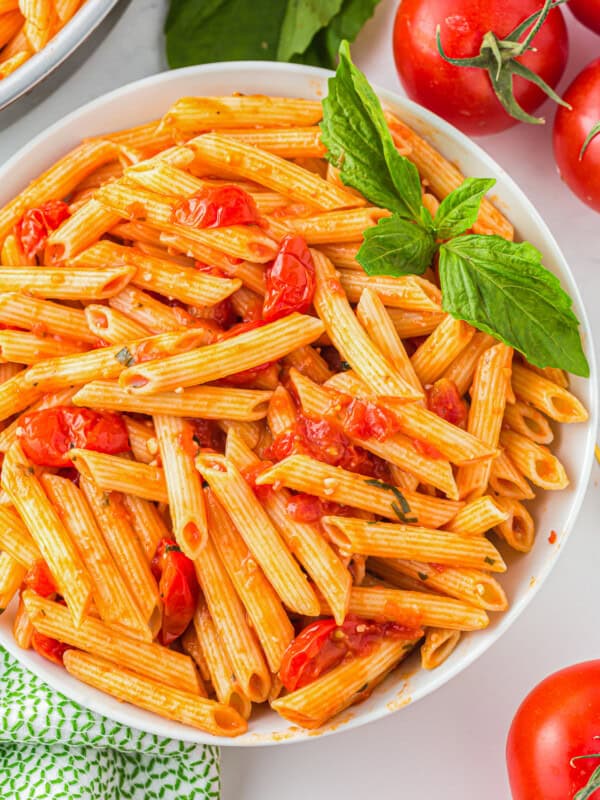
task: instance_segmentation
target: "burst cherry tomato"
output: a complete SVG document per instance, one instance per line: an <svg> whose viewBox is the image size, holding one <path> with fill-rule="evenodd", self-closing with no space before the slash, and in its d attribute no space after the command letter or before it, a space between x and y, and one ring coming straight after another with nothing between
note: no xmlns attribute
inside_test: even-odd
<svg viewBox="0 0 600 800"><path fill-rule="evenodd" d="M34 630L31 640L31 645L36 652L48 660L62 667L64 653L72 647L57 640L51 637L46 636Z"/></svg>
<svg viewBox="0 0 600 800"><path fill-rule="evenodd" d="M152 562L152 571L159 584L159 591L163 604L163 621L160 638L163 645L169 645L183 633L192 619L198 600L199 589L193 562L183 554L174 540L163 538L159 543Z"/></svg>
<svg viewBox="0 0 600 800"><path fill-rule="evenodd" d="M567 6L577 19L584 25L596 33L600 34L600 0L569 0Z"/></svg>
<svg viewBox="0 0 600 800"><path fill-rule="evenodd" d="M505 111L494 92L489 73L484 69L456 66L444 60L438 51L435 29L440 26L441 45L446 56L460 59L478 56L486 34L491 31L500 39L504 39L519 25L542 8L542 0L402 0L397 13L394 30L394 55L399 76L409 96L469 134L478 135L498 132L515 124L516 120ZM568 34L560 8L551 11L532 43L533 47L516 60L538 75L552 87L556 86L564 71L568 54ZM517 76L513 80L514 100L529 115L540 106L547 96L535 84ZM495 75L496 65L490 59L491 74Z"/></svg>
<svg viewBox="0 0 600 800"><path fill-rule="evenodd" d="M553 134L554 155L561 176L573 192L585 203L595 210L600 212L600 135L595 136L588 144L583 155L581 151L587 136L595 125L600 122L600 58L587 66L575 79L565 93L564 98L572 107L571 111L565 108L559 108L556 115Z"/></svg>
<svg viewBox="0 0 600 800"><path fill-rule="evenodd" d="M295 312L304 313L310 309L315 291L315 269L312 257L304 239L299 236L288 235L282 240L278 254L273 264L266 272L266 292L263 310L263 319L269 321L274 320Z"/></svg>
<svg viewBox="0 0 600 800"><path fill-rule="evenodd" d="M178 223L198 228L210 228L246 224L251 224L259 222L259 215L252 197L234 184L207 188L180 202L173 211L173 220Z"/></svg>
<svg viewBox="0 0 600 800"><path fill-rule="evenodd" d="M468 411L465 401L462 399L454 382L448 379L442 378L435 382L427 392L428 408L442 418L453 424L463 428L466 426Z"/></svg>
<svg viewBox="0 0 600 800"><path fill-rule="evenodd" d="M600 793L600 659L574 665L552 674L531 691L517 711L508 734L506 753L508 770L513 800L576 800L595 799ZM597 769L599 775L591 777Z"/></svg>
<svg viewBox="0 0 600 800"><path fill-rule="evenodd" d="M290 644L284 653L279 673L279 677L288 691L293 691L307 685L342 662L346 658L366 655L377 641L387 637L403 639L418 638L423 632L392 622L376 622L350 616L339 627L333 619L322 619L308 625Z"/></svg>
<svg viewBox="0 0 600 800"><path fill-rule="evenodd" d="M67 406L57 406L28 414L20 420L17 434L26 456L34 463L43 466L63 467L73 466L68 457L68 451L73 448L81 448L109 454L121 453L129 449L127 430L121 417L117 414Z"/></svg>
<svg viewBox="0 0 600 800"><path fill-rule="evenodd" d="M374 438L381 441L385 440L399 430L399 425L398 421L392 412L372 402L353 399L344 410L344 429L350 436L362 439Z"/></svg>
<svg viewBox="0 0 600 800"><path fill-rule="evenodd" d="M59 227L62 222L70 216L69 206L61 200L50 200L35 208L26 211L16 227L16 234L26 255L31 258L35 256L42 251L51 232Z"/></svg>
<svg viewBox="0 0 600 800"><path fill-rule="evenodd" d="M54 580L45 561L41 558L30 567L25 575L23 582L23 587L32 590L42 597L49 597L57 593L57 589Z"/></svg>

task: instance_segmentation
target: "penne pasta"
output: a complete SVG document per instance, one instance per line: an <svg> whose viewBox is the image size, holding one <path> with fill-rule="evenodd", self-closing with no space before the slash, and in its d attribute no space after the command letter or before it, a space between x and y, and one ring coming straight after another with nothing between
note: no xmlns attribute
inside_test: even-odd
<svg viewBox="0 0 600 800"><path fill-rule="evenodd" d="M107 267L101 270L95 269L73 269L65 267L57 268L48 267L38 268L1 266L0 271L0 292L27 292L37 297L70 300L87 300L108 298L119 293L129 283L135 271L132 267Z"/></svg>
<svg viewBox="0 0 600 800"><path fill-rule="evenodd" d="M553 455L547 447L539 445L518 433L506 429L500 435L500 444L504 447L509 458L528 480L546 490L558 490L566 488L569 484L569 479L563 466L557 457Z"/></svg>
<svg viewBox="0 0 600 800"><path fill-rule="evenodd" d="M513 368L512 385L515 395L520 399L532 405L555 421L566 423L581 422L587 420L588 414L578 399L567 390L544 377L516 363Z"/></svg>

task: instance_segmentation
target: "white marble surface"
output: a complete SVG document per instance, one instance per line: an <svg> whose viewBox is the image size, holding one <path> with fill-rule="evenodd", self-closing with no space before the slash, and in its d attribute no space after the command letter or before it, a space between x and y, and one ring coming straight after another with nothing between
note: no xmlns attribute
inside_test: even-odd
<svg viewBox="0 0 600 800"><path fill-rule="evenodd" d="M512 715L524 694L548 673L568 663L598 657L597 609L600 602L600 536L597 529L600 516L599 469L596 464L586 502L569 544L556 569L528 609L507 634L474 665L437 693L393 716L364 728L314 742L273 748L223 751L223 800L311 800L412 797L424 798L505 800L509 795L504 766L504 741ZM35 134L67 112L115 87L166 68L161 30L167 6L163 0L124 0L79 52L38 89L11 108L0 113L0 162L6 159ZM600 301L600 217L582 206L559 181L552 163L550 128L519 127L481 142L524 189L545 218L569 260L582 291L598 344L600 333L597 305ZM375 18L364 29L353 53L372 81L400 92L391 56L391 29L396 0L382 0ZM567 80L598 55L600 39L569 19L572 45Z"/></svg>

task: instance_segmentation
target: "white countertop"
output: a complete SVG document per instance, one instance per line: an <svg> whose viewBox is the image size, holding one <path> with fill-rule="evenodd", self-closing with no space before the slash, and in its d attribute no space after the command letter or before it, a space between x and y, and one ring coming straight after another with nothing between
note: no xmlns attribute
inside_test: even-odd
<svg viewBox="0 0 600 800"><path fill-rule="evenodd" d="M597 611L600 604L599 466L595 464L592 481L575 531L555 570L527 610L504 637L475 664L430 697L370 726L312 742L279 747L223 750L223 800L312 800L415 797L450 800L506 800L509 796L504 767L504 741L513 713L526 692L547 674L572 662L600 657ZM166 69L161 31L167 4L161 0L124 0L76 55L33 93L0 114L0 163L51 122L90 100L125 83ZM600 320L596 309L600 299L600 217L579 203L560 182L554 169L551 148L551 125L543 129L521 125L497 136L481 140L481 144L520 184L546 220L569 261L582 292L598 345L600 341ZM391 30L396 0L382 0L374 19L365 28L352 52L371 80L393 91L401 91L391 55ZM599 54L600 39L573 22L567 10L572 38L568 80ZM545 111L551 119L554 111L548 103Z"/></svg>

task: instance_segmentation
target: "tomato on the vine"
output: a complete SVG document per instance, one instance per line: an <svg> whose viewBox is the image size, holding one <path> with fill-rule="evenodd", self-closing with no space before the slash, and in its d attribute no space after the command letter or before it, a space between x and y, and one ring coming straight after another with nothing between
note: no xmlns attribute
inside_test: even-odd
<svg viewBox="0 0 600 800"><path fill-rule="evenodd" d="M600 659L570 666L551 675L532 690L517 710L508 735L506 753L509 777L513 800L586 800L600 795Z"/></svg>
<svg viewBox="0 0 600 800"><path fill-rule="evenodd" d="M600 121L600 58L587 66L575 79L565 93L564 98L573 109L559 108L556 115L553 134L554 155L561 176L573 192L585 203L595 210L600 212L600 134L589 141L582 153L582 149L589 134Z"/></svg>
<svg viewBox="0 0 600 800"><path fill-rule="evenodd" d="M569 0L567 6L576 18L584 25L596 33L600 34L600 0Z"/></svg>
<svg viewBox="0 0 600 800"><path fill-rule="evenodd" d="M402 0L397 13L394 29L394 55L399 76L409 96L470 135L495 133L511 126L519 119L531 122L537 121L531 116L562 77L568 55L568 33L559 7L550 11L527 49L521 55L519 45L533 28L532 22L511 42L506 39L532 15L548 10L541 0ZM436 32L440 28L440 44L448 60L467 59L471 63L459 66L444 59L439 51ZM545 90L535 83L537 75L548 85Z"/></svg>

